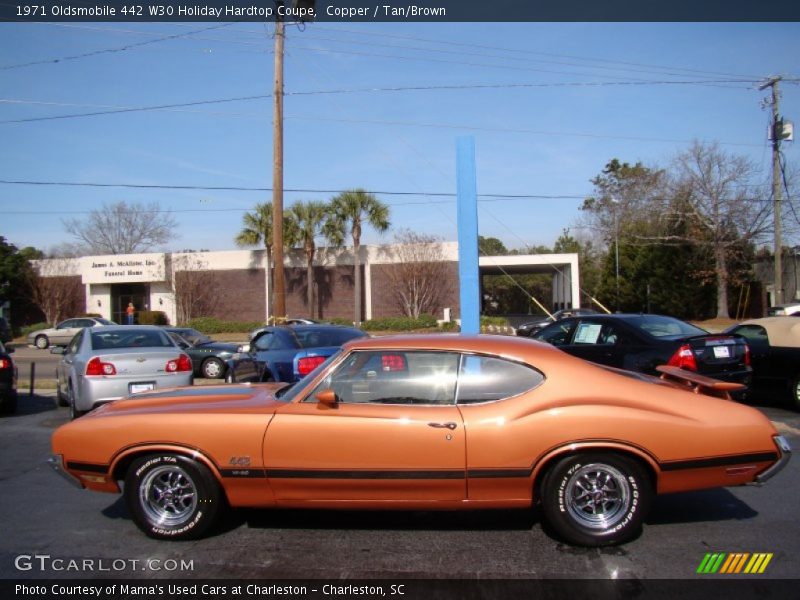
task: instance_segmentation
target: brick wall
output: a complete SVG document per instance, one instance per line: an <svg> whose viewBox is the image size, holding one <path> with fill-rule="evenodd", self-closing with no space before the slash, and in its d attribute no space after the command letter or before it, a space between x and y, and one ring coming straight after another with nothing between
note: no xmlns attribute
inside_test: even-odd
<svg viewBox="0 0 800 600"><path fill-rule="evenodd" d="M378 318L396 316L402 316L402 311L396 301L396 292L388 275L388 271L398 267L395 265L387 264L371 265L372 279L372 318ZM446 307L451 308L451 317L456 318L459 314L458 262L448 262L447 267L447 275L441 283L442 293L438 305L432 313L436 318L442 319L442 309Z"/></svg>
<svg viewBox="0 0 800 600"><path fill-rule="evenodd" d="M211 314L205 315L228 321L264 321L265 315L265 278L263 269L249 269L245 270L217 270L207 271L213 275L214 288L216 293L216 301Z"/></svg>

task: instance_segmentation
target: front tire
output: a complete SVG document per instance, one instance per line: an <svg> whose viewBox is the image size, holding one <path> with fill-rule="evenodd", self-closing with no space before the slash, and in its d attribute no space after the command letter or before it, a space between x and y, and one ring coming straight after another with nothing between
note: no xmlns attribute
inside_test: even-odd
<svg viewBox="0 0 800 600"><path fill-rule="evenodd" d="M581 546L596 547L622 543L630 540L638 535L652 498L652 485L643 467L631 459L615 454L592 453L568 456L559 460L548 472L542 486L542 509L548 522L559 536L569 543Z"/></svg>
<svg viewBox="0 0 800 600"><path fill-rule="evenodd" d="M155 454L141 457L133 462L127 472L124 490L127 506L137 526L147 535L157 539L186 540L199 538L213 526L219 515L223 497L217 482L209 470L202 464L183 456L171 454Z"/></svg>
<svg viewBox="0 0 800 600"><path fill-rule="evenodd" d="M35 338L35 344L36 348L44 350L48 348L50 344L48 339L46 335L40 335Z"/></svg>
<svg viewBox="0 0 800 600"><path fill-rule="evenodd" d="M796 411L800 411L800 375L793 382L789 397L789 407Z"/></svg>

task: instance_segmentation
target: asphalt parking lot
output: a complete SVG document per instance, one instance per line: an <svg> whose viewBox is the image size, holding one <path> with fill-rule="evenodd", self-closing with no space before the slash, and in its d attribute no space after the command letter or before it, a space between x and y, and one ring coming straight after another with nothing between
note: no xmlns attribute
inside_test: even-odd
<svg viewBox="0 0 800 600"><path fill-rule="evenodd" d="M798 578L800 571L800 522L797 518L797 499L800 494L800 462L795 458L787 468L762 488L747 487L660 496L640 538L622 547L589 550L566 546L547 535L535 510L446 513L422 512L236 511L221 531L206 539L181 543L159 542L147 538L131 523L121 496L92 493L72 488L45 466L52 431L67 420L67 409L56 408L52 392L21 396L19 414L0 419L0 506L5 524L0 541L0 578L107 577L300 578L563 578L674 579L712 577L695 574L707 552L774 553L763 578ZM775 407L760 407L797 449L800 444L800 415ZM95 569L65 570L70 560ZM96 570L102 564L116 568L99 574ZM37 562L18 557L46 556Z"/></svg>

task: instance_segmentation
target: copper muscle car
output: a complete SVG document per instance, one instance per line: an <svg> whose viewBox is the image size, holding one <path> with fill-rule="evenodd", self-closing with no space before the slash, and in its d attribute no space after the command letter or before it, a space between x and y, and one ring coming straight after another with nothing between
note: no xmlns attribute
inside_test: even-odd
<svg viewBox="0 0 800 600"><path fill-rule="evenodd" d="M209 386L147 392L99 408L86 417L60 427L53 435L53 466L80 488L119 493L121 481L132 520L149 536L164 539L197 538L210 530L224 507L391 509L447 509L518 508L538 503L556 535L573 544L591 546L621 543L637 536L654 494L765 482L787 464L791 450L766 417L755 409L732 402L727 395L740 385L717 381L673 367L664 367L664 379L602 367L568 355L551 346L521 338L486 336L435 335L372 338L350 342L299 383Z"/></svg>

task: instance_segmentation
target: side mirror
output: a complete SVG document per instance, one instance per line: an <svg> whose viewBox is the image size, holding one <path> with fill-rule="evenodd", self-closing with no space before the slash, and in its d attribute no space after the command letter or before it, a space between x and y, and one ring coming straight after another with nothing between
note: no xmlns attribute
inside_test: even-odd
<svg viewBox="0 0 800 600"><path fill-rule="evenodd" d="M335 392L331 389L326 389L316 394L317 401L321 404L329 407L333 407L337 405L337 400Z"/></svg>
<svg viewBox="0 0 800 600"><path fill-rule="evenodd" d="M55 346L51 348L50 353L53 354L62 355L66 353L66 348L59 346Z"/></svg>

